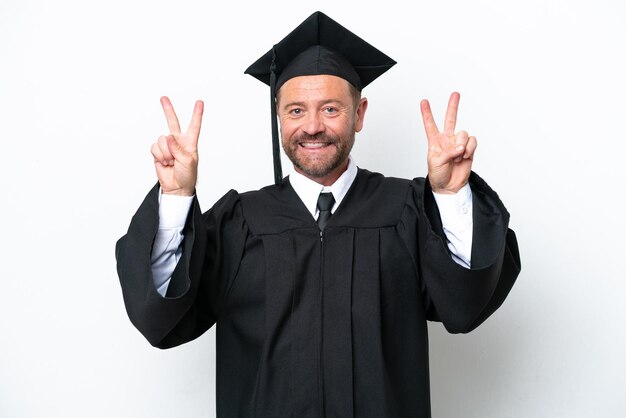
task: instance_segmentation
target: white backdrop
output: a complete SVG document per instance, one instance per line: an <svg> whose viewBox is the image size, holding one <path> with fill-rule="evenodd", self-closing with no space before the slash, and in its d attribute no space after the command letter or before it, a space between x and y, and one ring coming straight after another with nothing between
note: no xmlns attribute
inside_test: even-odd
<svg viewBox="0 0 626 418"><path fill-rule="evenodd" d="M156 1L0 0L0 217L2 223L0 309L0 417L214 417L214 329L186 346L164 351L151 348L126 318L115 268L114 245L155 179L149 146L167 127L157 99L168 94L186 125L195 99L205 99L206 107L200 149L199 199L205 210L231 187L243 192L272 182L267 88L242 71L318 7L400 63L363 92L371 100L364 131L358 136L354 155L358 165L393 176L412 177L424 175L426 142L419 114L419 99L429 98L438 121L442 120L449 93L456 89L462 94L458 126L479 137L474 169L497 190L510 211L521 249L523 270L506 303L481 327L470 335L448 335L439 324L430 324L433 417L626 417L626 285L624 281L624 146L626 5L620 1L520 1L338 2L333 3Z"/></svg>

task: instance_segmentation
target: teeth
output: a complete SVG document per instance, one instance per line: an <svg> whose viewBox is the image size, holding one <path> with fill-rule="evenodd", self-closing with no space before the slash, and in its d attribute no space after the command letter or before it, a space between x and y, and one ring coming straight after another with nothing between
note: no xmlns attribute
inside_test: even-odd
<svg viewBox="0 0 626 418"><path fill-rule="evenodd" d="M315 143L301 143L301 146L307 148L320 148L324 147L328 145L327 143L321 143L317 142Z"/></svg>

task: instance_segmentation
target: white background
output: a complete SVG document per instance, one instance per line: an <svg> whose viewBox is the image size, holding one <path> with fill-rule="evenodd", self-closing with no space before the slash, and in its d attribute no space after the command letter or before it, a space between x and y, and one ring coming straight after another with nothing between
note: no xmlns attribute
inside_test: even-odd
<svg viewBox="0 0 626 418"><path fill-rule="evenodd" d="M149 346L127 320L115 268L114 247L155 178L149 146L167 127L157 99L169 94L183 124L188 122L195 98L206 102L200 152L199 198L205 210L231 187L243 192L272 182L267 88L242 71L318 8L398 61L397 65L363 92L371 100L364 131L358 136L354 156L359 166L398 177L424 176L426 143L419 113L419 99L429 98L438 121L442 121L449 93L456 89L462 94L458 126L479 137L474 169L497 190L511 213L520 244L523 270L507 301L484 325L469 335L448 335L438 323L430 326L433 417L626 417L626 315L624 189L624 122L626 13L623 1L527 1L332 2L260 2L158 1L0 0L0 214L2 235L0 273L0 417L214 417L214 330L185 346L163 352Z"/></svg>

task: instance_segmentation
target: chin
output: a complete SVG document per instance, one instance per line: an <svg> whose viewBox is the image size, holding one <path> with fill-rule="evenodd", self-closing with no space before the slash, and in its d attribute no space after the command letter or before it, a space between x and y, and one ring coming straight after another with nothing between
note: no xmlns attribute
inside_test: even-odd
<svg viewBox="0 0 626 418"><path fill-rule="evenodd" d="M292 161L297 169L303 174L310 178L325 178L334 173L344 165L347 160L341 162L337 157L329 161L309 161L305 162L298 159Z"/></svg>

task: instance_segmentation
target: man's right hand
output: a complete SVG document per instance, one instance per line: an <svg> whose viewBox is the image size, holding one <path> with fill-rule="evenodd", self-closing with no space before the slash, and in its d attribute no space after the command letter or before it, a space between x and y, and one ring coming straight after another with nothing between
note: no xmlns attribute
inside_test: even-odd
<svg viewBox="0 0 626 418"><path fill-rule="evenodd" d="M165 114L170 132L170 135L159 137L157 142L152 145L151 150L154 160L157 176L163 193L187 196L194 195L197 176L198 157L197 146L201 127L204 104L199 99L195 104L192 119L186 132L181 134L179 122L170 100L164 96L160 101Z"/></svg>

